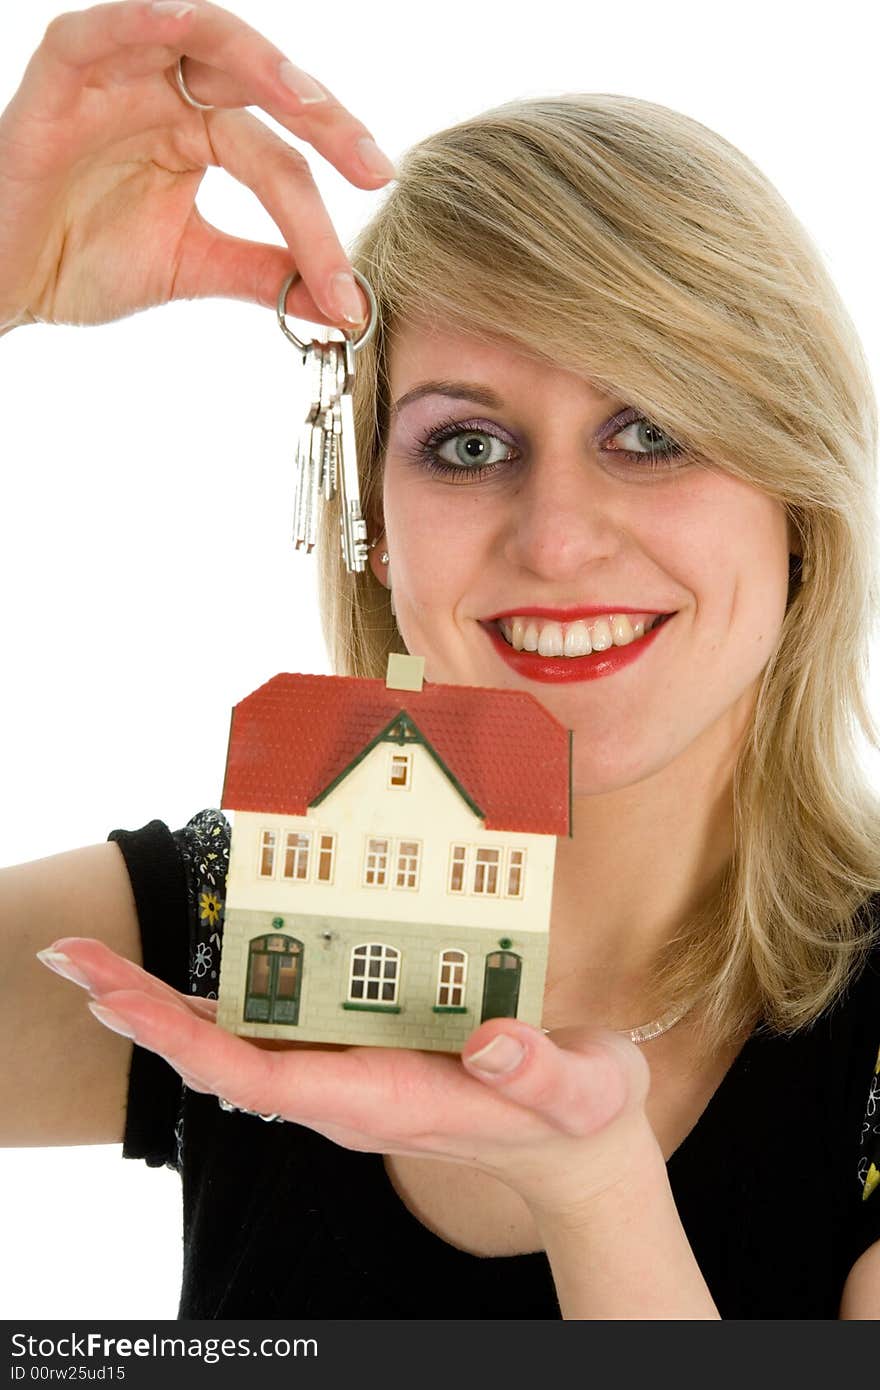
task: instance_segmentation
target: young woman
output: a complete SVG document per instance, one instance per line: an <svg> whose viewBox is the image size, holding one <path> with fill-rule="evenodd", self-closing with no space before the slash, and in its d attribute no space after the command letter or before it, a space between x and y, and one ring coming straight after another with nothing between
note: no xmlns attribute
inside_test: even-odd
<svg viewBox="0 0 880 1390"><path fill-rule="evenodd" d="M381 677L389 649L424 654L427 680L528 690L574 733L572 837L558 842L543 1031L506 1018L477 1027L461 1058L389 1049L262 1048L217 1029L201 966L223 927L203 895L222 896L227 824L210 810L173 835L162 823L0 875L7 969L0 1030L19 1061L4 1074L3 1128L9 1143L124 1141L124 1154L181 1170L186 1238L182 1316L697 1318L880 1317L880 1211L875 1071L880 1040L880 807L859 766L857 735L876 738L865 696L866 651L876 613L875 402L859 341L813 246L780 196L740 152L694 120L632 97L585 95L512 103L429 137L409 152L381 209L357 239L351 263L371 281L380 309L379 331L358 357L355 406L371 569L356 576L343 571L332 509L323 520L321 555L325 634L338 673ZM51 25L0 125L0 324L100 322L170 299L223 293L273 305L292 263L300 271L287 311L337 327L362 324L366 309L305 163L243 107L258 105L365 189L393 174L358 121L239 19L216 7L130 3L65 14ZM192 204L204 168L214 163L252 187L280 226L289 249L245 243L207 226ZM91 994L60 988L47 1046L41 960ZM644 649L622 667L595 654L641 643ZM76 1099L86 1084L94 1101L86 1121Z"/></svg>

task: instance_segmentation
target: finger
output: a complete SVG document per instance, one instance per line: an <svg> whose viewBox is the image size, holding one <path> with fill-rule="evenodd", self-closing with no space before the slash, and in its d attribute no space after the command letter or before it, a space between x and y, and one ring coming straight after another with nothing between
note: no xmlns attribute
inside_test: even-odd
<svg viewBox="0 0 880 1390"><path fill-rule="evenodd" d="M649 1084L648 1064L633 1044L606 1029L581 1033L576 1050L562 1049L538 1029L499 1018L482 1026L470 1037L461 1057L470 1074L503 1093L505 1097L534 1112L566 1133L583 1138L604 1128L630 1105L644 1100Z"/></svg>
<svg viewBox="0 0 880 1390"><path fill-rule="evenodd" d="M182 1076L195 1078L202 1088L223 1096L240 1108L275 1114L322 1131L325 1124L366 1136L380 1135L374 1147L384 1151L386 1129L412 1122L410 1101L417 1106L419 1093L430 1089L431 1076L462 1077L457 1061L450 1058L433 1058L430 1074L421 1054L384 1049L350 1047L340 1050L306 1049L267 1051L157 996L128 990L108 992L89 1005L103 1023L166 1059Z"/></svg>
<svg viewBox="0 0 880 1390"><path fill-rule="evenodd" d="M394 177L393 166L375 145L367 127L343 106L323 84L291 63L284 53L235 15L214 4L200 3L180 17L172 11L158 12L141 0L125 0L59 16L51 22L26 74L43 117L59 119L70 113L81 94L88 68L121 55L127 49L141 47L136 63L142 71L168 72L169 88L184 114L187 109L174 85L173 67L178 57L186 53L186 82L195 99L218 107L258 105L297 135L305 139L357 187L374 188Z"/></svg>
<svg viewBox="0 0 880 1390"><path fill-rule="evenodd" d="M240 1108L272 1113L279 1112L279 1093L286 1089L276 1079L277 1062L285 1059L284 1054L263 1050L185 1009L175 1000L138 990L113 989L89 1002L89 1008L103 1024L161 1056L187 1080L196 1083L198 1089L223 1096Z"/></svg>
<svg viewBox="0 0 880 1390"><path fill-rule="evenodd" d="M222 167L241 183L251 188L280 229L310 294L332 324L349 326L364 321L369 310L360 289L355 285L351 305L339 297L341 277L347 288L352 282L349 262L304 157L250 113L242 111L213 112L210 127L212 146ZM200 234L194 230L193 257L198 257ZM274 302L284 278L283 273L274 284ZM195 276L200 274L196 260L192 261ZM212 273L204 267L201 275Z"/></svg>
<svg viewBox="0 0 880 1390"><path fill-rule="evenodd" d="M41 962L58 974L97 995L116 989L135 989L156 998L165 999L208 1019L216 1017L217 1001L197 996L183 995L111 949L98 939L73 937L59 939L44 951L36 953Z"/></svg>

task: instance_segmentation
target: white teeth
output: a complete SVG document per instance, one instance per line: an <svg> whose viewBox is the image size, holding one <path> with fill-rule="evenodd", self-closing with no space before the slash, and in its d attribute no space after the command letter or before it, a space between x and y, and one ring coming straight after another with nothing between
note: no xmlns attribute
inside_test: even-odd
<svg viewBox="0 0 880 1390"><path fill-rule="evenodd" d="M586 624L581 622L576 622L568 627L565 634L563 649L563 654L568 657L590 654L592 650L588 628Z"/></svg>
<svg viewBox="0 0 880 1390"><path fill-rule="evenodd" d="M591 640L593 651L603 651L610 647L613 643L611 628L609 624L604 618L600 618L595 622L591 631Z"/></svg>
<svg viewBox="0 0 880 1390"><path fill-rule="evenodd" d="M613 646L624 646L643 636L657 624L661 615L653 615L648 618L640 617L633 622L626 614L609 615L593 621L592 628L584 619L567 624L522 616L499 620L499 626L508 642L517 650L532 652L549 657L575 657L589 654L593 651L604 651Z"/></svg>
<svg viewBox="0 0 880 1390"><path fill-rule="evenodd" d="M561 656L563 652L563 637L561 624L553 622L545 622L541 629L538 642L538 654L545 656Z"/></svg>

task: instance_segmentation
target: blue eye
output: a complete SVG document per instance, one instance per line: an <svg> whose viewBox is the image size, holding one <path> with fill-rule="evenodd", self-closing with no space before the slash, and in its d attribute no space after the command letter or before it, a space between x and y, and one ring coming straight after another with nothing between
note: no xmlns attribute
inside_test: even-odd
<svg viewBox="0 0 880 1390"><path fill-rule="evenodd" d="M418 442L411 456L415 462L436 476L444 476L452 481L467 483L481 479L498 471L501 465L513 462L516 446L480 421L462 421L452 419L441 424ZM605 424L598 433L597 440L603 451L635 465L638 471L652 473L671 466L685 451L649 419L630 407ZM627 433L631 432L630 447L609 447L613 440ZM439 452L447 444L451 446L449 453Z"/></svg>
<svg viewBox="0 0 880 1390"><path fill-rule="evenodd" d="M495 472L501 463L510 462L510 453L516 449L509 441L487 429L482 422L449 421L439 427L418 443L414 456L416 460L434 474L448 477L456 481L469 482ZM451 445L452 458L439 451L447 444ZM499 453L493 446L499 446Z"/></svg>
<svg viewBox="0 0 880 1390"><path fill-rule="evenodd" d="M600 438L607 452L621 454L627 459L643 463L647 458L653 467L660 467L678 457L684 452L668 435L646 417L629 408L623 416L614 418L600 433ZM631 430L630 447L607 449L608 442L624 435Z"/></svg>
<svg viewBox="0 0 880 1390"><path fill-rule="evenodd" d="M437 472L464 473L469 477L474 474L481 477L494 470L496 465L510 457L511 446L497 436L484 430L464 429L435 442L433 446L424 452ZM449 446L452 456L440 452ZM497 453L493 446L499 446Z"/></svg>

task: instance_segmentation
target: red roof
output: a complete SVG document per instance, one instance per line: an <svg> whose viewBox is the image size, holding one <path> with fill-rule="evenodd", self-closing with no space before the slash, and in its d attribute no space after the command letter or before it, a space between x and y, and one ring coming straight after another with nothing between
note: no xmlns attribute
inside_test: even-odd
<svg viewBox="0 0 880 1390"><path fill-rule="evenodd" d="M386 688L385 680L308 674L278 674L233 708L222 808L233 810L305 816L310 803L363 752L365 748L400 712L405 712L485 817L485 829L564 836L569 834L570 742L569 732L529 692L425 682L420 692Z"/></svg>

